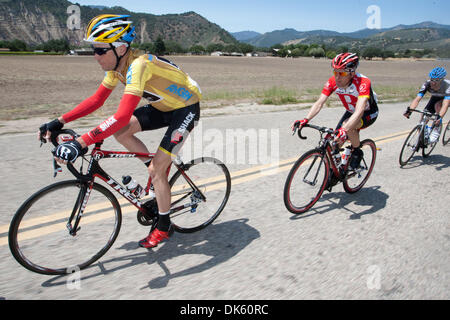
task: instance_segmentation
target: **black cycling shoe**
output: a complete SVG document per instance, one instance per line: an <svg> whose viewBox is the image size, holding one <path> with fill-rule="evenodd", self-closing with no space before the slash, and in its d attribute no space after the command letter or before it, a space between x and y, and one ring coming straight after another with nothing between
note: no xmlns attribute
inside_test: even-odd
<svg viewBox="0 0 450 320"><path fill-rule="evenodd" d="M360 166L361 161L363 157L363 151L358 147L353 150L350 164L350 168L355 169L359 168Z"/></svg>

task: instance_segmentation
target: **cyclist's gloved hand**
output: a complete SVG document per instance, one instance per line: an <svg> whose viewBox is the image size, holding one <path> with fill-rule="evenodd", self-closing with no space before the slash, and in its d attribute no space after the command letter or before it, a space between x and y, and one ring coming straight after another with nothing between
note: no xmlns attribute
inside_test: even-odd
<svg viewBox="0 0 450 320"><path fill-rule="evenodd" d="M440 126L442 123L442 117L439 115L438 114L435 122L435 126Z"/></svg>
<svg viewBox="0 0 450 320"><path fill-rule="evenodd" d="M348 138L347 131L346 129L341 127L340 129L335 132L335 141L341 141L339 142L344 143L347 139Z"/></svg>
<svg viewBox="0 0 450 320"><path fill-rule="evenodd" d="M292 130L294 130L298 128L299 130L305 125L309 122L309 119L305 118L304 119L295 121L293 125L292 126Z"/></svg>
<svg viewBox="0 0 450 320"><path fill-rule="evenodd" d="M410 110L411 110L408 106L406 110L403 114L403 116L404 116L409 119L412 113Z"/></svg>
<svg viewBox="0 0 450 320"><path fill-rule="evenodd" d="M58 119L56 119L52 121L44 124L40 126L39 131L39 140L40 140L44 143L47 141L44 139L48 139L50 138L50 134L51 132L61 130L65 124L61 123Z"/></svg>
<svg viewBox="0 0 450 320"><path fill-rule="evenodd" d="M87 152L88 148L83 149L81 145L78 141L74 140L73 140L59 145L58 146L52 153L54 154L56 160L62 160L63 163L72 162L73 164L78 157L83 155Z"/></svg>

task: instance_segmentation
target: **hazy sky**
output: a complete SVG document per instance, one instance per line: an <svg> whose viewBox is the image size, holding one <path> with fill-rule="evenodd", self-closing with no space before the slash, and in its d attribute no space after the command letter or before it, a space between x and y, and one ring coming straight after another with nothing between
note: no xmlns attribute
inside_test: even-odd
<svg viewBox="0 0 450 320"><path fill-rule="evenodd" d="M343 32L351 32L366 28L368 19L372 22L380 21L381 28L392 27L399 24L413 24L425 21L431 21L442 24L450 24L448 19L450 12L450 0L352 0L348 1L330 0L307 1L299 0L227 0L223 1L211 0L171 0L167 1L139 0L68 0L83 5L93 5L120 6L134 12L142 12L160 15L160 14L179 13L194 11L230 32L249 30L256 31L261 33L288 28L293 28L299 31L322 29ZM380 19L374 20L374 10L367 14L367 9L373 5L378 6Z"/></svg>

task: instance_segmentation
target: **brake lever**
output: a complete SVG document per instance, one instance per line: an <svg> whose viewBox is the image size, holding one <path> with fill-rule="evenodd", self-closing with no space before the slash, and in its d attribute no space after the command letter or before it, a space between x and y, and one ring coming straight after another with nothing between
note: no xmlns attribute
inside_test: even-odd
<svg viewBox="0 0 450 320"><path fill-rule="evenodd" d="M54 158L53 159L53 168L54 170L53 175L54 179L56 177L58 173L62 172L62 170L61 166L59 166Z"/></svg>

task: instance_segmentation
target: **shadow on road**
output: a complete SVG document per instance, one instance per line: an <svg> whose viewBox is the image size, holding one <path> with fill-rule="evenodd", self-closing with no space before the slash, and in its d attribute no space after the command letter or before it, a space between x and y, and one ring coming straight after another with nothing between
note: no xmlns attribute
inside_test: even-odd
<svg viewBox="0 0 450 320"><path fill-rule="evenodd" d="M425 165L430 165L434 166L437 171L439 171L450 167L450 158L446 156L438 154L433 155L433 154L428 157L424 158L420 155L416 155L411 158L411 160L404 166L400 168L405 169L411 169L419 167Z"/></svg>
<svg viewBox="0 0 450 320"><path fill-rule="evenodd" d="M164 242L154 249L148 250L139 248L137 242L130 242L124 244L115 250L121 250L137 252L132 254L113 258L108 260L103 260L87 268L86 270L99 269L97 273L91 274L83 277L81 271L81 280L103 276L120 270L129 268L141 264L158 264L164 272L164 276L157 277L149 281L148 285L140 289L150 288L151 289L165 287L171 279L188 275L202 272L228 260L236 255L254 240L260 237L260 233L255 229L247 224L248 219L238 219L208 226L206 229L192 234L185 234L175 233L169 241ZM189 255L190 254L203 255L211 257L208 260L200 264L172 274L164 262L179 256ZM67 284L68 276L57 276L43 283L42 286L47 287L59 286ZM149 275L152 275L149 269Z"/></svg>
<svg viewBox="0 0 450 320"><path fill-rule="evenodd" d="M384 208L386 205L389 195L379 190L381 186L374 186L365 188L354 194L349 194L345 192L338 192L324 193L321 198L311 210L305 214L292 216L291 219L294 220L303 219L314 215L321 214L337 209L347 211L351 214L349 218L353 220L356 219L360 219L363 215L372 214ZM356 211L350 210L347 206L352 203L363 208L361 211ZM370 208L364 208L370 205Z"/></svg>

